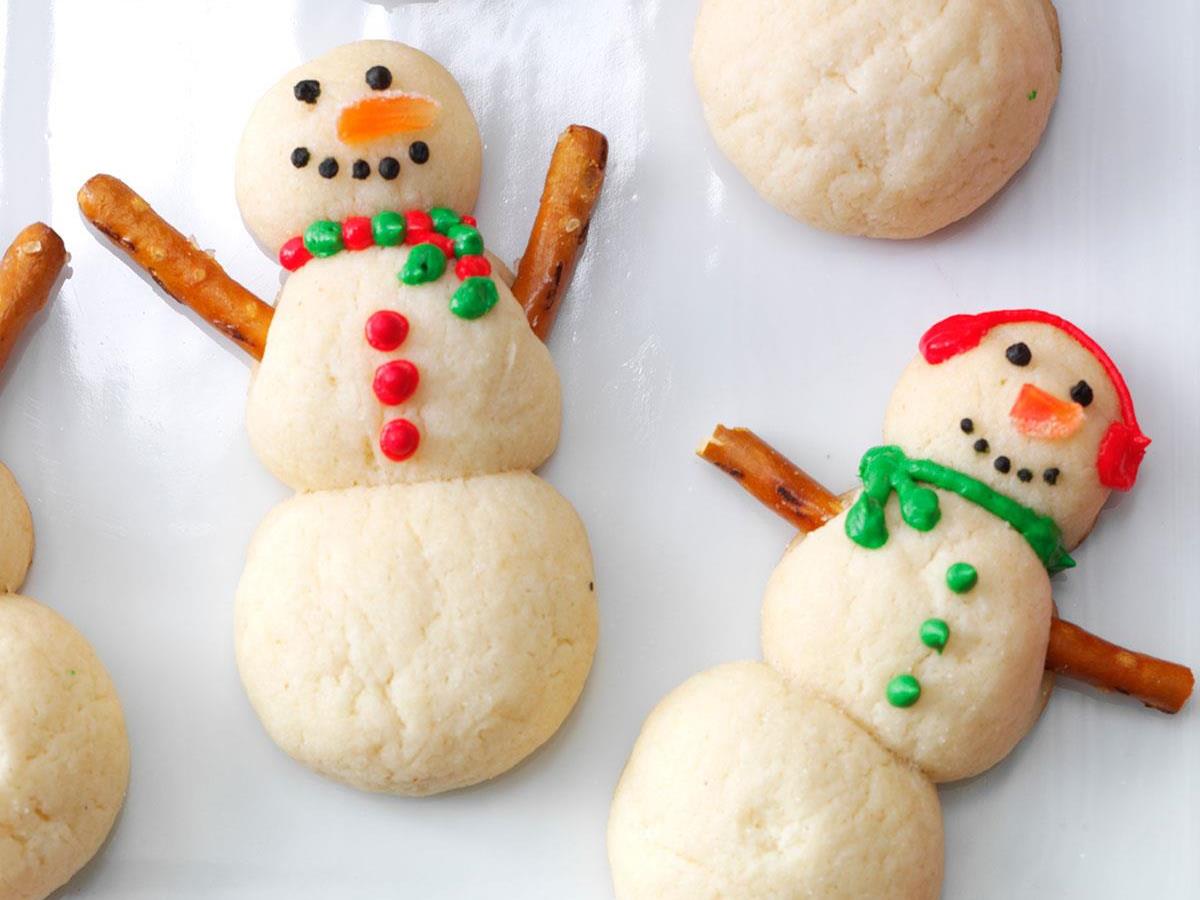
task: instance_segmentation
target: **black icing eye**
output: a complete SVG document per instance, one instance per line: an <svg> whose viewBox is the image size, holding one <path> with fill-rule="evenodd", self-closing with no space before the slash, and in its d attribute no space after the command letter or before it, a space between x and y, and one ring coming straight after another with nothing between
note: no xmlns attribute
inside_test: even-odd
<svg viewBox="0 0 1200 900"><path fill-rule="evenodd" d="M355 161L352 166L352 177L357 180L363 180L370 176L370 166L366 161L361 159Z"/></svg>
<svg viewBox="0 0 1200 900"><path fill-rule="evenodd" d="M1093 402L1094 396L1093 391L1086 381L1081 380L1071 388L1070 396L1073 401L1084 407L1088 406Z"/></svg>
<svg viewBox="0 0 1200 900"><path fill-rule="evenodd" d="M334 177L338 174L339 168L338 162L334 158L330 157L324 159L319 165L318 170L320 175L325 178L330 179Z"/></svg>
<svg viewBox="0 0 1200 900"><path fill-rule="evenodd" d="M428 145L422 141L416 141L410 145L409 152L409 156L413 163L420 165L424 164L429 160L430 152Z"/></svg>
<svg viewBox="0 0 1200 900"><path fill-rule="evenodd" d="M321 90L319 81L310 79L305 79L296 83L294 87L294 95L297 100L309 104L315 104L320 94Z"/></svg>
<svg viewBox="0 0 1200 900"><path fill-rule="evenodd" d="M292 164L297 168L303 168L310 162L310 153L308 149L304 147L296 147L292 152L290 158Z"/></svg>
<svg viewBox="0 0 1200 900"><path fill-rule="evenodd" d="M1011 364L1018 366L1025 366L1029 364L1032 358L1031 352L1028 346L1023 342L1019 342L1009 346L1005 352L1006 357Z"/></svg>
<svg viewBox="0 0 1200 900"><path fill-rule="evenodd" d="M378 165L379 174L386 180L393 180L399 175L400 169L400 165L399 161L392 157L386 157L381 159Z"/></svg>
<svg viewBox="0 0 1200 900"><path fill-rule="evenodd" d="M389 69L383 66L375 66L367 70L365 77L366 83L374 90L386 90L392 85L392 75Z"/></svg>

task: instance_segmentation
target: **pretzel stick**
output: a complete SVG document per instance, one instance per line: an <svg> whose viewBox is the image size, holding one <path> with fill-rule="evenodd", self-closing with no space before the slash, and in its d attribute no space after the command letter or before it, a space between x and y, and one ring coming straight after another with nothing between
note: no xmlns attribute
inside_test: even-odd
<svg viewBox="0 0 1200 900"><path fill-rule="evenodd" d="M591 216L603 184L607 159L607 141L604 135L586 126L572 125L559 137L549 168L537 216L512 289L514 294L525 310L532 329L539 338L545 340L554 322L561 300L571 280L578 254L587 236Z"/></svg>
<svg viewBox="0 0 1200 900"><path fill-rule="evenodd" d="M99 174L90 179L79 191L78 203L85 217L153 278L167 294L195 311L204 319L229 337L256 359L261 360L274 310L230 277L211 255L201 250L157 214L146 201L121 181L109 175Z"/></svg>
<svg viewBox="0 0 1200 900"><path fill-rule="evenodd" d="M1051 621L1050 636L1045 667L1052 672L1084 682L1105 691L1115 691L1132 696L1148 706L1169 713L1177 713L1189 699L1194 685L1194 675L1187 667L1121 648L1083 630L1078 626L1054 617ZM838 497L820 485L748 429L719 427L697 454L735 477L743 488L803 532L810 532L836 516L844 506Z"/></svg>
<svg viewBox="0 0 1200 900"><path fill-rule="evenodd" d="M66 261L65 247L59 235L47 226L39 222L28 226L19 233L8 248L0 262L0 371L4 367L17 339L26 325L45 305L55 282Z"/></svg>
<svg viewBox="0 0 1200 900"><path fill-rule="evenodd" d="M1190 669L1180 665L1124 649L1063 620L1055 619L1051 630L1046 663L1046 669L1105 690L1112 690L1132 696L1149 706L1167 713L1176 713L1185 705L1193 690L1194 676Z"/></svg>

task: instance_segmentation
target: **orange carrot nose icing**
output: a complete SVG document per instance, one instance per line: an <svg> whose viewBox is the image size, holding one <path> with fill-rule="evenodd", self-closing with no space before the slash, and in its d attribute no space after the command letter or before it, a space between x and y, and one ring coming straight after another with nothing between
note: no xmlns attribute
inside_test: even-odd
<svg viewBox="0 0 1200 900"><path fill-rule="evenodd" d="M1078 431L1083 425L1085 414L1080 404L1059 398L1030 383L1025 383L1022 388L1010 412L1010 416L1017 430L1028 437L1046 440L1057 440L1069 437Z"/></svg>
<svg viewBox="0 0 1200 900"><path fill-rule="evenodd" d="M365 143L379 138L426 129L434 123L440 110L440 105L430 98L411 94L395 94L391 95L365 98L346 107L340 112L337 128L339 139L344 143L352 145Z"/></svg>

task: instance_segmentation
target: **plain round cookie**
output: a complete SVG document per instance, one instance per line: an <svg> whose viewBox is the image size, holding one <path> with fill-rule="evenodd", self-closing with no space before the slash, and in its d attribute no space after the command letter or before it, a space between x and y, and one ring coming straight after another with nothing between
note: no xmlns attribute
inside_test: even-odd
<svg viewBox="0 0 1200 900"><path fill-rule="evenodd" d="M374 40L346 44L289 72L261 98L247 123L238 152L235 177L237 201L246 225L260 244L274 254L285 242L319 219L339 221L354 215L372 215L379 211L446 206L465 213L473 209L478 193L482 162L482 147L478 128L459 85L445 68L424 53L398 42ZM344 108L358 101L396 94L412 94L433 100L440 106L434 124L421 130L377 138L366 144L347 145L338 138L338 118ZM388 69L393 79L387 91L374 90L366 81L366 71L380 65ZM296 97L296 85L303 81L319 84L319 94L311 104ZM399 163L399 175L390 180L379 175L379 163L389 158ZM429 158L421 165L413 161L409 150L416 141L426 144ZM337 162L337 175L323 178L319 167L327 158ZM354 163L360 160L368 165L370 174L364 180L353 177ZM295 166L292 154L298 147L308 151L304 167Z"/></svg>
<svg viewBox="0 0 1200 900"><path fill-rule="evenodd" d="M938 491L942 519L932 531L922 532L903 524L895 496L887 504L888 541L878 549L861 548L845 534L845 512L789 549L769 580L763 607L762 640L765 660L785 676L845 710L895 754L916 764L935 782L954 781L982 772L1005 757L1036 721L1043 697L1044 664L1052 609L1049 578L1039 559L1019 533L991 514L953 494ZM907 709L889 705L886 692L890 679L901 674L915 674L923 689L917 703ZM939 618L949 625L949 642L940 655L919 640L923 621ZM947 571L956 563L969 563L979 572L977 585L958 595L947 585Z"/></svg>
<svg viewBox="0 0 1200 900"><path fill-rule="evenodd" d="M617 788L608 825L608 851L618 900L704 900L720 898L895 898L901 900L939 897L943 866L943 833L937 791L920 773L893 757L848 718L808 692L791 690L778 674L758 662L728 664L693 677L665 698L648 717Z"/></svg>
<svg viewBox="0 0 1200 900"><path fill-rule="evenodd" d="M1122 421L1117 391L1095 356L1062 330L1043 323L1019 323L994 327L975 348L933 366L919 356L906 368L891 397L884 421L884 443L900 445L909 456L930 458L971 475L1056 521L1068 549L1076 547L1090 531L1111 491L1100 483L1096 460L1100 443L1112 423ZM1061 399L1069 401L1072 388L1082 380L1091 387L1093 399L1084 410L1084 423L1076 434L1064 440L1038 440L1024 436L1012 426L1010 412L1024 384L1030 383ZM1005 354L1008 347L1021 342L1032 352L1028 364L1014 367ZM1009 471L1002 473L994 467L996 457L1003 455L1010 459ZM1023 483L1016 473L1027 468L1035 477ZM962 419L971 418L973 429L968 436L961 428ZM1042 476L1047 469L1058 470L1053 485ZM977 440L987 440L988 451L983 454L974 448Z"/></svg>
<svg viewBox="0 0 1200 900"><path fill-rule="evenodd" d="M0 462L0 595L20 589L32 560L34 541L32 517L28 506L12 473Z"/></svg>
<svg viewBox="0 0 1200 900"><path fill-rule="evenodd" d="M255 537L237 595L236 642L238 664L249 698L272 738L291 756L321 773L367 790L419 796L466 786L503 774L555 733L579 697L591 664L598 628L590 552L581 522L565 499L531 473L512 473L455 481L325 492L295 497L270 513Z"/></svg>
<svg viewBox="0 0 1200 900"><path fill-rule="evenodd" d="M280 480L299 491L451 478L493 472L536 468L552 454L561 426L561 394L558 376L547 348L533 333L523 311L505 283L493 277L501 299L484 317L466 321L450 312L448 303L461 282L450 267L438 281L410 287L397 280L411 247L373 248L314 261L289 277L280 296L263 359L252 380L246 416L251 443L264 465ZM421 378L416 392L401 406L384 407L371 388L376 368L394 358L414 362ZM411 325L404 343L391 354L372 349L363 335L369 316L380 310L398 310ZM420 429L420 445L414 456L398 464L388 459L380 450L379 435L386 420L404 416Z"/></svg>
<svg viewBox="0 0 1200 900"><path fill-rule="evenodd" d="M43 898L68 881L101 848L122 804L128 782L130 756L121 707L108 675L86 640L57 613L23 596L0 595L0 896L8 900Z"/></svg>
<svg viewBox="0 0 1200 900"><path fill-rule="evenodd" d="M971 213L989 199L1025 164L1041 138L1058 92L1061 55L1056 14L1050 0L846 0L704 0L697 22L692 53L693 70L705 117L719 147L765 199L792 216L832 232L888 238L913 238L927 235Z"/></svg>

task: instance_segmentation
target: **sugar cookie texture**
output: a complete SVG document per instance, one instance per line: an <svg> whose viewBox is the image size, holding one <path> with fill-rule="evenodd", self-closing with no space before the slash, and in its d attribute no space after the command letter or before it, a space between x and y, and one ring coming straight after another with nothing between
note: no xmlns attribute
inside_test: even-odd
<svg viewBox="0 0 1200 900"><path fill-rule="evenodd" d="M449 313L450 298L461 282L450 271L437 281L417 286L400 285L397 278L412 248L374 248L315 261L289 276L278 302L264 358L253 379L246 420L256 454L277 478L299 491L459 477L483 473L536 468L554 452L561 424L561 395L558 377L547 347L532 334L522 310L503 281L493 278L502 300L484 317L467 321ZM378 402L372 388L374 371L388 357L370 349L363 338L363 324L380 308L400 312L411 323L407 338L395 355L415 363L421 375L418 390L402 413L421 430L421 451L401 465L387 461L379 448L379 433L384 420L396 414Z"/></svg>
<svg viewBox="0 0 1200 900"><path fill-rule="evenodd" d="M762 614L762 648L766 663L720 667L695 678L669 696L647 720L614 797L608 836L614 883L620 900L647 897L937 897L941 880L941 827L931 782L955 781L983 772L1003 759L1035 724L1054 685L1044 666L1053 610L1050 574L1070 564L1066 551L1086 537L1112 486L1131 487L1146 445L1120 372L1084 334L1045 312L1018 310L950 317L932 328L894 391L884 427L885 445L868 451L859 470L865 489L845 498L848 510L789 546L766 588ZM901 811L896 821L874 805L883 802Z"/></svg>
<svg viewBox="0 0 1200 900"><path fill-rule="evenodd" d="M918 356L906 369L893 392L884 420L884 443L903 445L913 455L937 459L992 485L1025 504L1051 516L1062 529L1065 546L1075 548L1090 531L1111 491L1099 482L1096 461L1100 444L1110 424L1121 419L1120 407L1115 388L1096 358L1068 334L1045 323L1024 323L999 326L989 331L976 349L933 366ZM1080 430L1068 440L1043 441L1020 433L1011 426L1010 412L1023 386L1030 383L1060 398L1069 398L1072 389L1082 381L1088 386L1090 398ZM1016 368L1007 358L1006 349L1021 342L1031 351L1026 365ZM1000 472L994 464L1000 455L1010 459L1009 472ZM972 433L964 434L959 424L964 417L972 420ZM1025 483L1014 474L1026 468L1035 476ZM1059 472L1052 485L1043 476L1049 468ZM979 440L987 441L987 453L974 449Z"/></svg>
<svg viewBox="0 0 1200 900"><path fill-rule="evenodd" d="M121 708L109 677L85 639L59 615L27 598L0 594L0 896L8 900L43 898L68 881L100 848L120 809L128 782L130 756Z"/></svg>
<svg viewBox="0 0 1200 900"><path fill-rule="evenodd" d="M587 537L573 509L547 484L526 471L468 479L304 494L273 510L256 535L238 594L236 624L238 664L251 701L270 734L287 753L319 772L368 790L420 795L466 786L498 775L515 765L552 735L575 704L590 666L598 633Z"/></svg>
<svg viewBox="0 0 1200 900"><path fill-rule="evenodd" d="M703 900L721 898L937 898L942 878L943 842L940 808L934 787L916 771L887 752L851 720L807 690L792 688L766 665L748 662L725 665L691 678L663 700L647 720L618 787L609 824L609 853L617 896L626 900Z"/></svg>
<svg viewBox="0 0 1200 900"><path fill-rule="evenodd" d="M34 544L33 524L29 509L13 475L4 465L0 463L0 593L14 592L20 588L31 562Z"/></svg>
<svg viewBox="0 0 1200 900"><path fill-rule="evenodd" d="M692 56L694 75L706 118L720 148L766 200L794 217L833 232L889 238L913 238L927 235L968 215L992 197L1024 165L1039 142L1058 93L1061 53L1056 12L1049 0L844 0L704 0L696 26Z"/></svg>
<svg viewBox="0 0 1200 900"><path fill-rule="evenodd" d="M514 767L556 732L580 695L594 655L598 628L592 561L584 528L568 502L531 472L554 452L561 424L561 387L548 350L537 338L469 214L479 187L481 143L474 120L453 77L430 57L395 42L366 41L341 47L291 72L263 98L247 127L238 160L238 200L249 229L272 251L288 243L280 259L291 272L279 297L266 348L251 385L246 420L253 448L270 471L299 494L266 517L253 542L236 600L237 659L247 694L270 736L290 755L322 774L367 790L420 796L476 784Z"/></svg>
<svg viewBox="0 0 1200 900"><path fill-rule="evenodd" d="M801 684L811 685L871 731L890 750L920 767L935 781L958 780L988 769L1009 753L1035 720L1042 701L1041 688L1051 612L1051 587L1045 569L1024 539L983 510L952 494L941 492L942 521L929 533L905 526L894 501L886 509L890 537L882 548L866 551L846 538L843 514L792 547L772 575L764 599L762 633L764 658L772 667ZM906 709L889 705L883 688L895 674L908 672L918 677L923 690L918 708ZM946 570L960 560L975 560L980 570L979 583L966 594L957 594L947 585ZM940 655L917 639L920 623L932 617L948 623L951 639Z"/></svg>
<svg viewBox="0 0 1200 900"><path fill-rule="evenodd" d="M470 213L477 199L482 162L482 147L477 125L457 81L435 60L414 48L393 41L362 41L342 46L289 72L260 99L245 129L236 160L236 197L245 223L257 240L274 256L284 242L318 219L341 221L352 215L370 215L380 210L424 209L439 205ZM339 119L347 108L358 102L404 94L435 102L438 111L429 126L380 136L348 145L339 139ZM388 88L379 91L366 82L366 73L376 67L386 68L392 77ZM370 173L364 178L355 178L354 168L361 161ZM421 163L413 145L423 143L429 155ZM304 166L295 165L292 154L304 150ZM399 174L387 178L389 159ZM324 177L332 165L335 175Z"/></svg>

